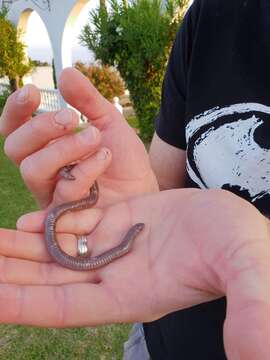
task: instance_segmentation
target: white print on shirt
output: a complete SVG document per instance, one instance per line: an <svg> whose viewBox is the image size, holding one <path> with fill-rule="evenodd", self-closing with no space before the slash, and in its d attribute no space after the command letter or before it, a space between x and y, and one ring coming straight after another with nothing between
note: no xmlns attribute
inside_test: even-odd
<svg viewBox="0 0 270 360"><path fill-rule="evenodd" d="M187 170L190 177L200 188L225 188L231 190L238 189L238 192L244 191L251 202L270 194L270 107L256 103L244 103L242 104L237 104L222 108L217 107L207 111L193 118L188 124L186 128L187 148Z"/></svg>

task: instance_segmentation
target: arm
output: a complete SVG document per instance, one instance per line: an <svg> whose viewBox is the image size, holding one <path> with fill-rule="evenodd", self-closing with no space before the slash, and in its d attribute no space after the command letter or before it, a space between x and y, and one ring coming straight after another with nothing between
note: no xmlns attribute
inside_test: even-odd
<svg viewBox="0 0 270 360"><path fill-rule="evenodd" d="M186 144L185 131L187 84L188 61L192 44L192 40L190 37L190 21L191 13L184 20L178 32L172 48L162 87L162 94L160 110L155 122L156 132L153 138L150 149L150 159L151 165L156 176L161 190L184 187L186 174Z"/></svg>
<svg viewBox="0 0 270 360"><path fill-rule="evenodd" d="M164 190L184 187L185 182L186 158L186 152L171 145L165 142L155 133L152 141L149 153L150 160L151 166L156 176L159 186L160 190Z"/></svg>

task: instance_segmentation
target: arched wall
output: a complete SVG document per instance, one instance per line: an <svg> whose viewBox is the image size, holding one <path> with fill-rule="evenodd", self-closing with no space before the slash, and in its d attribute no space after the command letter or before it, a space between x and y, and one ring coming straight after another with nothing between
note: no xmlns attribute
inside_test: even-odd
<svg viewBox="0 0 270 360"><path fill-rule="evenodd" d="M10 6L8 16L12 23L22 30L22 32L26 32L27 21L32 11L36 11L42 20L47 30L53 52L57 80L62 69L72 65L71 48L72 44L70 40L74 24L82 8L90 0L29 0L15 0Z"/></svg>
<svg viewBox="0 0 270 360"><path fill-rule="evenodd" d="M63 64L62 62L63 68L70 66L71 64L72 66L71 53L72 42L69 40L73 38L73 32L74 26L79 15L81 11L84 6L89 0L78 0L74 6L71 10L66 20L66 21L63 33L62 42L61 49L62 47L62 54Z"/></svg>

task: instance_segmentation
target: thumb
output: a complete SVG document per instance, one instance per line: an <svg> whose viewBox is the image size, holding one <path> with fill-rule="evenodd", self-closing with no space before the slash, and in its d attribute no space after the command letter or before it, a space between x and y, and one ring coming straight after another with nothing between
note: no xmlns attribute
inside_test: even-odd
<svg viewBox="0 0 270 360"><path fill-rule="evenodd" d="M257 231L257 236L250 240L245 245L238 248L230 259L230 270L227 274L226 286L227 304L227 313L224 328L224 336L225 346L228 358L234 360L251 360L255 359L266 360L270 359L270 349L269 347L270 339L270 252L268 230L268 226L260 226L261 231ZM262 216L260 220L264 220Z"/></svg>
<svg viewBox="0 0 270 360"><path fill-rule="evenodd" d="M99 127L99 129L112 119L113 114L119 115L113 118L115 119L119 118L122 119L119 112L109 101L104 98L92 84L82 73L77 70L73 68L67 68L62 71L59 80L59 88L62 95L67 102L86 116L86 117L95 122L95 126Z"/></svg>

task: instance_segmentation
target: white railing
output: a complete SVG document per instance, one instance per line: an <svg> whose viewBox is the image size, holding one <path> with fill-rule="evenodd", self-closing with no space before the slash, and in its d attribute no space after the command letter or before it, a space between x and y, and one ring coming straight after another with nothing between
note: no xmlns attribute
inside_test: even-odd
<svg viewBox="0 0 270 360"><path fill-rule="evenodd" d="M0 95L4 93L4 92L9 90L9 85L4 84L0 83Z"/></svg>
<svg viewBox="0 0 270 360"><path fill-rule="evenodd" d="M39 88L39 89L41 96L41 102L39 107L37 111L38 112L57 111L61 109L60 95L58 91L58 90ZM122 113L123 113L123 109L121 105L119 103L119 98L115 97L113 102L114 102L115 107ZM85 119L79 111L73 108L73 110L77 112L81 121L83 122L87 121Z"/></svg>
<svg viewBox="0 0 270 360"><path fill-rule="evenodd" d="M9 81L7 77L2 77L4 78L0 78L0 95L6 91L9 90Z"/></svg>
<svg viewBox="0 0 270 360"><path fill-rule="evenodd" d="M60 97L58 90L48 89L38 89L40 90L41 98L41 102L39 107L37 111L39 112L56 111L60 109L61 108Z"/></svg>
<svg viewBox="0 0 270 360"><path fill-rule="evenodd" d="M36 112L39 113L45 112L56 111L60 110L63 106L63 99L62 102L62 107L61 104L61 98L58 90L52 89L39 88L41 99L40 105L37 110ZM1 83L0 81L0 95L6 90L10 87L9 86L7 82L2 81ZM114 100L114 104L117 109L122 113L123 113L123 109L121 105L119 103L119 99L115 97ZM80 122L85 123L87 120L79 111L73 108L74 111L77 112L80 120Z"/></svg>
<svg viewBox="0 0 270 360"><path fill-rule="evenodd" d="M58 90L51 89L39 88L39 89L41 96L41 100L40 105L36 112L39 113L45 112L56 111L60 110L64 105L65 107L65 101L64 103L62 99L62 103L61 105L60 95ZM79 111L74 108L72 108L78 115L80 123L84 123L88 121L87 120ZM72 107L69 104L68 107Z"/></svg>

